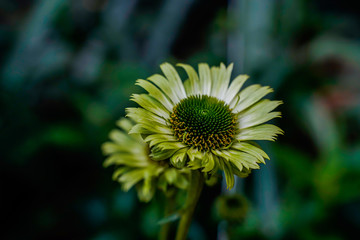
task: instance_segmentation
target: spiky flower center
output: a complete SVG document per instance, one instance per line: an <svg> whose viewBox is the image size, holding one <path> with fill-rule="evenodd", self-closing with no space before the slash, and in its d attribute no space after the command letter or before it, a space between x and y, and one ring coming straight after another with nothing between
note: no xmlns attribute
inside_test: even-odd
<svg viewBox="0 0 360 240"><path fill-rule="evenodd" d="M232 112L228 105L223 101L217 99L217 98L205 95L198 95L194 96L191 96L180 101L174 108L170 118L171 127L174 131L174 135L182 142L191 147L195 147L201 150L209 151L212 149L219 149L228 147L231 143L234 137L236 130L236 116Z"/></svg>

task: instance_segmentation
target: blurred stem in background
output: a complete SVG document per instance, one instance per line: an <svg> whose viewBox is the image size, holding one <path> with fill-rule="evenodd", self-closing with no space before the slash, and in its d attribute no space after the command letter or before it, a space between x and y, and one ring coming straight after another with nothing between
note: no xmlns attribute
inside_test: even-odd
<svg viewBox="0 0 360 240"><path fill-rule="evenodd" d="M176 205L176 194L175 190L173 191L169 191L166 195L164 211L164 216L165 218L170 216L174 213ZM172 222L170 221L163 224L162 224L159 235L159 240L167 240L169 239L169 235L171 230L171 226Z"/></svg>
<svg viewBox="0 0 360 240"><path fill-rule="evenodd" d="M204 183L204 175L197 170L196 170L191 171L191 172L189 188L187 194L187 198L185 203L185 207L182 212L176 235L176 240L185 240L187 236L192 219L193 214L195 210L197 203L201 194Z"/></svg>

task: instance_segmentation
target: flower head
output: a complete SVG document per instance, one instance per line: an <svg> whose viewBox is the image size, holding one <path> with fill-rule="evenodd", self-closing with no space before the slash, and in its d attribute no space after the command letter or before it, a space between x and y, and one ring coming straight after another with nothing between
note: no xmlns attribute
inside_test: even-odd
<svg viewBox="0 0 360 240"><path fill-rule="evenodd" d="M268 155L256 144L252 140L275 140L276 136L283 131L274 125L264 123L281 115L280 112L271 112L283 102L261 99L266 95L274 90L258 85L252 85L240 91L244 83L248 79L248 75L239 75L230 83L232 64L226 68L223 63L218 67L210 67L206 64L199 64L199 75L191 66L184 64L177 64L187 72L188 79L183 83L175 68L166 62L160 66L165 76L156 74L145 80L138 80L137 84L146 90L148 94L132 94L132 100L138 103L141 108L127 108L128 116L138 123L129 132L142 135L151 148L151 155L153 159L158 161L170 159L172 165L179 168L186 167L193 169L200 169L204 172L209 173L215 172L219 168L224 171L228 187L232 187L234 183L234 174L243 177L248 175L252 169L260 168L258 163L265 163L265 159L269 159Z"/></svg>
<svg viewBox="0 0 360 240"><path fill-rule="evenodd" d="M173 167L164 161L153 161L149 156L150 153L148 144L143 141L139 134L134 134L130 135L126 133L135 125L129 120L124 118L116 122L117 124L122 130L116 129L112 130L109 135L111 141L104 143L102 146L103 153L108 156L104 163L105 167L112 165L117 167L113 175L113 179L121 184L124 191L127 191L136 184L139 199L146 202L151 200L157 187L165 191L166 191L169 185L172 185L178 188L185 189L188 184L188 173L186 169L179 170Z"/></svg>

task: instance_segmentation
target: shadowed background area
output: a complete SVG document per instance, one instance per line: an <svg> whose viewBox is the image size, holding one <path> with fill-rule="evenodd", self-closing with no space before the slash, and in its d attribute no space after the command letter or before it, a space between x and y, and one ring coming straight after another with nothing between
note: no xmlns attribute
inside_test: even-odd
<svg viewBox="0 0 360 240"><path fill-rule="evenodd" d="M215 198L224 192L220 182L212 188L204 188L189 235L190 239L351 239L360 233L360 9L344 1L274 0L221 0L3 0L0 4L0 141L1 215L5 224L0 234L0 239L85 239L98 240L133 239L156 239L163 210L163 197L159 194L150 204L139 203L135 191L122 192L119 185L110 178L114 169L102 167L103 158L100 147L117 120L125 114L125 108L136 105L129 101L130 94L142 91L133 84L137 79L160 73L159 64L165 61L172 63L184 62L196 67L199 62L215 65L234 62L234 74L246 73L252 77L247 84L257 83L271 86L276 91L268 97L285 101L280 107L283 117L275 121L286 133L274 143L261 143L272 160L245 180L238 180L235 190L250 199L250 210L246 219L242 224L229 223L215 216Z"/></svg>

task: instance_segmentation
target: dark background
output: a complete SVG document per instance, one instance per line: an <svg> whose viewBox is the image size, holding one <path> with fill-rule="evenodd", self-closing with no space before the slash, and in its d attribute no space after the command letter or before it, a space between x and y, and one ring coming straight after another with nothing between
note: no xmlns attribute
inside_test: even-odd
<svg viewBox="0 0 360 240"><path fill-rule="evenodd" d="M122 192L118 184L110 179L113 169L104 169L100 145L107 140L107 134L115 125L115 121L123 115L125 107L135 105L129 101L129 95L142 90L134 85L136 79L160 73L159 64L165 61L172 63L184 62L196 67L198 62L206 62L211 65L234 62L234 74L246 73L252 77L248 84L258 83L271 86L276 90L269 98L285 101L280 108L284 116L275 122L286 132L276 143L262 143L272 160L244 180L240 180L236 190L246 196L252 204L249 215L243 224L229 224L215 217L214 200L222 192L220 184L204 189L189 236L193 239L215 239L225 231L231 232L231 239L356 239L360 231L360 10L348 1L302 0L251 0L216 1L194 0L38 0L2 0L0 4L0 74L0 183L1 189L0 210L3 221L0 239L84 239L101 240L124 239L156 239L159 228L156 222L162 218L162 198L159 194L150 204L139 203L135 191Z"/></svg>

